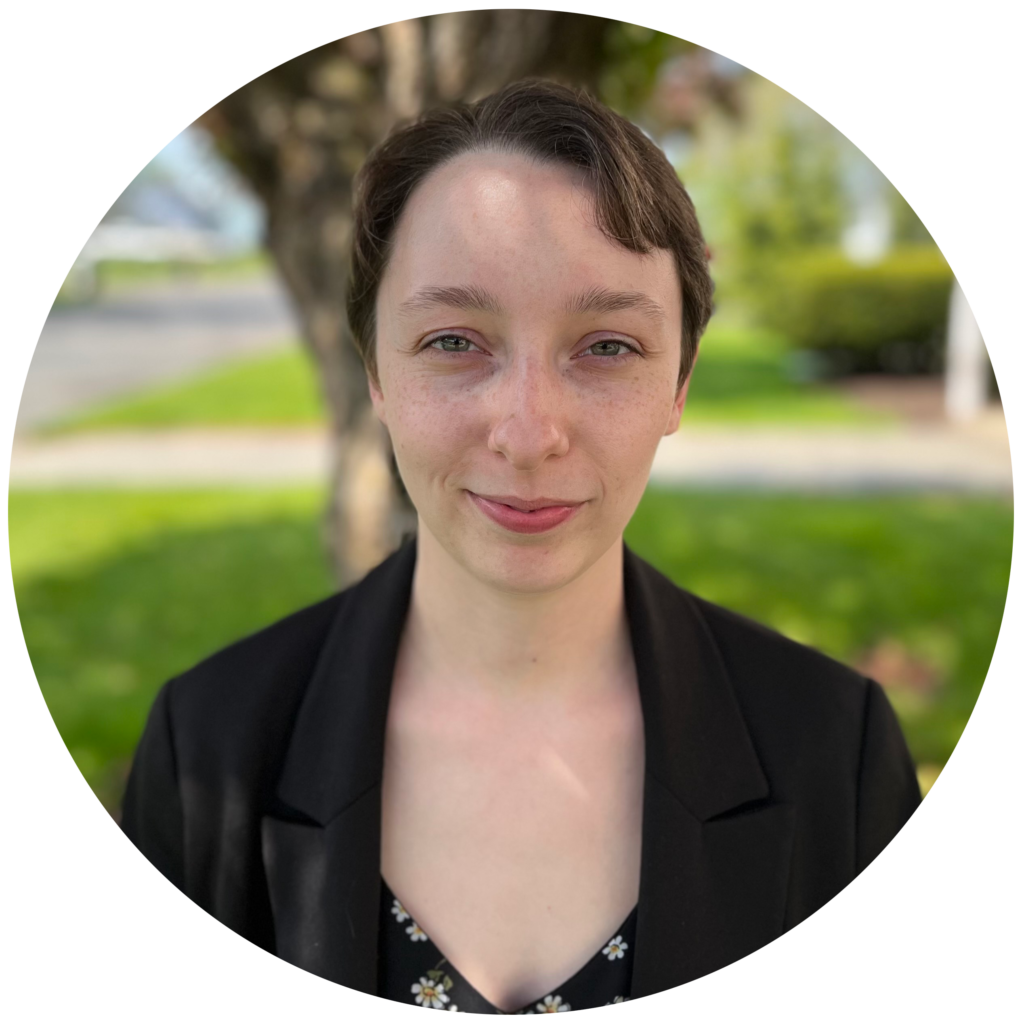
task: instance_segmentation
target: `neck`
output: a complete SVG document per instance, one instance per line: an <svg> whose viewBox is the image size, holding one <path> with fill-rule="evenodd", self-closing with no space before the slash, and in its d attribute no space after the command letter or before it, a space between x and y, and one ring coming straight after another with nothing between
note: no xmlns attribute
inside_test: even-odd
<svg viewBox="0 0 1024 1020"><path fill-rule="evenodd" d="M421 526L410 609L403 641L403 657L412 671L449 687L469 685L480 693L570 695L594 690L595 685L618 684L632 675L632 654L623 596L623 546L620 538L581 575L554 591L525 594L500 590L474 577L458 563Z"/></svg>

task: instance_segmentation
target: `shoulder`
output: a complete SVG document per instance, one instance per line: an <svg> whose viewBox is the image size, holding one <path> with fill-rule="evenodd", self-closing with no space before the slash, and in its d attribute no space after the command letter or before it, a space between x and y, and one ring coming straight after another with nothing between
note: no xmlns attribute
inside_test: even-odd
<svg viewBox="0 0 1024 1020"><path fill-rule="evenodd" d="M175 717L216 715L222 707L236 713L281 693L281 688L301 688L308 679L333 623L343 608L353 589L348 589L295 612L219 650L166 683L169 706Z"/></svg>
<svg viewBox="0 0 1024 1020"><path fill-rule="evenodd" d="M285 747L300 707L320 662L332 656L343 662L369 654L367 648L381 621L388 620L391 627L398 626L400 603L406 598L415 560L415 548L408 543L353 585L328 598L300 610L225 647L167 683L158 698L157 708L163 713L179 758L189 758L195 768L204 773L229 770L235 775L268 772Z"/></svg>
<svg viewBox="0 0 1024 1020"><path fill-rule="evenodd" d="M821 888L836 888L869 863L905 823L921 801L914 765L896 716L880 684L818 650L791 639L762 624L683 590L659 574L656 584L670 615L689 614L720 662L774 801L795 805L800 819L797 838L803 860L816 862ZM832 856L819 853L822 846L833 847ZM842 881L836 876L845 870L847 877Z"/></svg>
<svg viewBox="0 0 1024 1020"><path fill-rule="evenodd" d="M682 588L646 561L629 553L630 577L647 591L642 601L657 618L654 629L666 633L678 632L686 624L686 632L699 635L698 640L710 646L726 672L731 686L742 706L754 708L764 699L764 708L789 706L803 713L848 717L852 711L856 716L865 699L870 680L821 651L787 637L764 624Z"/></svg>
<svg viewBox="0 0 1024 1020"><path fill-rule="evenodd" d="M760 623L689 593L688 598L706 625L724 665L737 702L766 771L775 775L777 789L787 773L807 771L852 777L858 768L870 703L874 695L886 699L878 685L846 665L816 649L789 638Z"/></svg>
<svg viewBox="0 0 1024 1020"><path fill-rule="evenodd" d="M772 705L780 712L789 710L824 721L831 718L838 722L860 718L871 681L857 671L815 648L789 638L758 621L687 592L686 596L707 627L722 658L737 696L741 702L767 709Z"/></svg>

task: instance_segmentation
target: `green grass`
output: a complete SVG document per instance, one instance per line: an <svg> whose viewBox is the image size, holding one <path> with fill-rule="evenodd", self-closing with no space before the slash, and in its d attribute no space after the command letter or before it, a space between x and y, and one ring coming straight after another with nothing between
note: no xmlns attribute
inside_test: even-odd
<svg viewBox="0 0 1024 1020"><path fill-rule="evenodd" d="M17 492L10 494L10 534L15 587L27 645L46 701L75 760L104 803L116 808L132 752L158 685L225 644L331 592L332 584L319 538L323 493L313 490L257 491L207 492ZM652 490L645 497L626 535L632 547L682 585L850 662L888 638L928 665L937 677L935 692L891 691L917 761L944 764L961 732L985 677L1001 618L1009 571L1012 511L1008 503L992 499L918 496L856 498L668 492Z"/></svg>
<svg viewBox="0 0 1024 1020"><path fill-rule="evenodd" d="M797 381L787 369L791 363L790 350L784 338L770 331L712 320L712 324L702 341L683 419L683 426L718 425L883 425L891 421L889 417L860 405L841 392L826 385Z"/></svg>
<svg viewBox="0 0 1024 1020"><path fill-rule="evenodd" d="M185 381L98 406L46 431L200 426L303 426L323 423L326 414L315 369L307 353L298 345L292 350L258 357L213 370ZM683 421L685 425L774 424L811 425L880 425L890 420L878 412L863 408L845 395L825 386L796 382L787 373L787 346L777 335L743 326L713 325L704 339Z"/></svg>
<svg viewBox="0 0 1024 1020"><path fill-rule="evenodd" d="M103 289L127 289L142 283L162 282L182 279L208 281L251 277L272 271L272 260L262 250L248 253L204 262L166 260L150 262L131 260L103 260L97 267L100 284Z"/></svg>
<svg viewBox="0 0 1024 1020"><path fill-rule="evenodd" d="M324 493L304 491L160 492L130 493L88 492L12 493L9 501L12 562L19 610L28 648L42 691L63 739L88 782L110 809L118 805L130 758L158 685L223 645L331 592L332 581L318 532Z"/></svg>
<svg viewBox="0 0 1024 1020"><path fill-rule="evenodd" d="M183 382L146 391L138 395L107 403L45 430L55 432L97 429L226 426L309 426L325 422L325 411L318 378L310 357L297 345L296 348L229 364Z"/></svg>
<svg viewBox="0 0 1024 1020"><path fill-rule="evenodd" d="M272 271L272 261L265 252L257 251L208 262L182 261L169 260L149 261L106 259L97 263L92 278L75 273L69 275L57 294L54 304L63 305L92 301L100 294L119 293L181 281L211 283L227 280L249 279Z"/></svg>

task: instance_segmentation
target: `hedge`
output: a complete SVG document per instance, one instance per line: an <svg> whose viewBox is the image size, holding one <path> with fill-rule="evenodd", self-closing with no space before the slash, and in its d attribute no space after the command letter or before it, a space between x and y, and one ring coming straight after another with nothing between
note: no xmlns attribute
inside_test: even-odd
<svg viewBox="0 0 1024 1020"><path fill-rule="evenodd" d="M851 262L839 250L815 250L776 262L753 289L754 304L764 324L779 331L798 349L819 353L832 371L888 371L907 372L936 371L941 367L952 274L941 254L932 246L916 245L895 249L879 263L862 265Z"/></svg>

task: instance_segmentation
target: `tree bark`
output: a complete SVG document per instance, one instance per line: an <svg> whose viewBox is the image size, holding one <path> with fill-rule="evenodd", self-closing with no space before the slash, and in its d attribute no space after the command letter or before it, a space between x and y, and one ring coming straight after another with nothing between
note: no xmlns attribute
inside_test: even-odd
<svg viewBox="0 0 1024 1020"><path fill-rule="evenodd" d="M318 366L330 417L335 455L326 533L339 584L350 584L386 556L415 525L415 517L396 472L386 433L372 414L363 367L349 334L345 311L353 176L374 144L399 120L412 117L432 104L476 99L515 79L536 75L594 87L604 59L606 31L614 22L586 16L535 10L493 10L443 14L397 23L335 41L278 66L225 98L200 119L266 206L268 221L266 243L297 311L305 341Z"/></svg>

